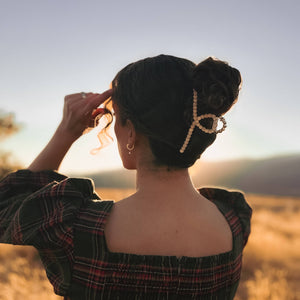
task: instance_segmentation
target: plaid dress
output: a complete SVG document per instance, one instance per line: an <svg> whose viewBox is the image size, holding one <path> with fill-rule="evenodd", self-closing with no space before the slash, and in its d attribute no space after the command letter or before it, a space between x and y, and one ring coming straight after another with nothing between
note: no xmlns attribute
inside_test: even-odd
<svg viewBox="0 0 300 300"><path fill-rule="evenodd" d="M204 189L198 190L202 195L214 203L225 217L232 231L233 237L233 247L231 251L217 255L195 258L187 257L143 255L110 252L107 246L104 234L105 223L114 204L114 201L102 201L94 191L93 182L88 179L69 178L53 171L32 172L28 170L21 170L9 175L0 182L0 242L21 245L32 245L38 250L49 280L53 286L56 294L72 300L99 299L167 299L233 299L239 282L242 263L242 252L250 232L251 209L247 204L242 194L219 189Z"/></svg>

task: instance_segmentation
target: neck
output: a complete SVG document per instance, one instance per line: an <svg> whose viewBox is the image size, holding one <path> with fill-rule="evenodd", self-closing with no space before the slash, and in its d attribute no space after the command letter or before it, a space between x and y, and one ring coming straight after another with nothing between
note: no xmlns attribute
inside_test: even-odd
<svg viewBox="0 0 300 300"><path fill-rule="evenodd" d="M162 195L165 193L170 193L170 191L174 192L179 191L182 193L182 191L194 191L195 189L191 180L188 169L171 170L167 167L158 167L160 168L152 167L138 168L136 178L136 188L138 193L144 193L150 195L158 194Z"/></svg>

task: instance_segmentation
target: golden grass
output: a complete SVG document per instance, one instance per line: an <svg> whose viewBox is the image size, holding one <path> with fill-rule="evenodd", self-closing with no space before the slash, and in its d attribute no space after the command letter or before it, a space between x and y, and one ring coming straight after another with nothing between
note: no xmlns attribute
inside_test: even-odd
<svg viewBox="0 0 300 300"><path fill-rule="evenodd" d="M300 299L300 288L299 284L300 276L300 199L285 197L280 197L252 195L247 195L248 202L253 206L252 233L244 253L244 263L240 285L235 300L291 300ZM31 247L15 246L0 244L0 300L24 300L31 299L36 300L40 299L47 300L62 299L61 297L54 295L52 287L47 280L45 272L35 249ZM110 189L97 189L103 199L110 199L119 200L131 194L134 190Z"/></svg>
<svg viewBox="0 0 300 300"><path fill-rule="evenodd" d="M244 253L244 263L241 282L238 291L236 299L263 300L278 300L284 299L291 300L300 299L300 288L299 284L300 276L300 199L285 197L276 197L252 195L246 197L253 208L252 231Z"/></svg>
<svg viewBox="0 0 300 300"><path fill-rule="evenodd" d="M0 300L32 300L39 300L41 299L46 300L63 299L54 294L52 287L48 281L44 270L36 250L32 247L26 246L16 246L0 244Z"/></svg>

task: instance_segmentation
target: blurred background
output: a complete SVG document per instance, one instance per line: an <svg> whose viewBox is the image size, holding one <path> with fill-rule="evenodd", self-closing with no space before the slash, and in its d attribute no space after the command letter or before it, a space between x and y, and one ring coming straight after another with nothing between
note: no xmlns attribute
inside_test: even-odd
<svg viewBox="0 0 300 300"><path fill-rule="evenodd" d="M296 283L300 278L300 256L295 249L300 249L300 200L300 140L298 136L300 103L298 93L300 62L299 16L300 2L296 0L212 1L193 0L187 1L155 0L149 1L51 0L1 0L0 8L0 177L17 168L27 167L46 144L54 132L62 116L63 100L65 95L82 91L101 92L107 89L111 81L119 70L133 61L163 53L183 57L198 63L210 55L226 61L240 70L243 78L243 85L238 102L226 116L228 127L191 170L195 185L217 185L232 189L241 189L246 192L254 208L253 231L245 256L245 267L238 297L244 299L300 299ZM100 145L96 135L100 129L96 128L75 143L63 162L60 171L68 175L87 176L94 179L101 196L120 199L134 188L134 172L123 170L116 143L112 143L95 155L89 152ZM26 269L22 264L36 266L35 254L26 248L13 251L8 246L0 245L0 288L0 299L19 299L20 295L14 284ZM28 272L23 276L24 286L36 290L33 278L39 278L40 282L46 282L38 260L36 269L29 267ZM11 264L7 261L8 254L23 259L18 266L16 258ZM40 285L47 295L51 295L51 287ZM282 250L274 253L273 248Z"/></svg>

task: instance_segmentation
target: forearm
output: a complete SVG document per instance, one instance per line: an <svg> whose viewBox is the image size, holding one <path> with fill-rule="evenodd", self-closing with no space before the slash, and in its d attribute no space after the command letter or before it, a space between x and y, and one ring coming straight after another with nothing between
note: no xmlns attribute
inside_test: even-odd
<svg viewBox="0 0 300 300"><path fill-rule="evenodd" d="M58 170L66 154L76 139L74 136L68 134L62 130L61 126L59 126L50 141L42 151L31 164L28 169L35 172L45 170Z"/></svg>

